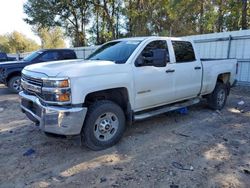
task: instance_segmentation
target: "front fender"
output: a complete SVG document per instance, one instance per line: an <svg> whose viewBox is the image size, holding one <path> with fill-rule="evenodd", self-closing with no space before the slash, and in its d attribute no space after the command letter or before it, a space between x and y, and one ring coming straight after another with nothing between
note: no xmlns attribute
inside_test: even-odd
<svg viewBox="0 0 250 188"><path fill-rule="evenodd" d="M84 103L85 99L86 96L90 93L110 89L119 88L123 87L127 89L129 98L132 107L134 103L133 99L132 86L133 83L132 78L129 74L125 73L113 73L115 74L98 75L86 77L71 78L72 103L75 104L80 104Z"/></svg>

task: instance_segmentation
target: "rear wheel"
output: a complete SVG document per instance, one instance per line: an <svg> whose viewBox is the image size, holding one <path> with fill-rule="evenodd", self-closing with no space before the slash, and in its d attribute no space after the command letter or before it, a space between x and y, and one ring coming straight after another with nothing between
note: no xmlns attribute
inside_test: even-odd
<svg viewBox="0 0 250 188"><path fill-rule="evenodd" d="M84 126L81 134L82 138L82 142L89 148L93 150L101 150L112 146L116 144L121 138L125 129L125 116L123 111L120 106L115 103L111 101L104 100L102 101L98 101L93 104L89 107Z"/></svg>
<svg viewBox="0 0 250 188"><path fill-rule="evenodd" d="M11 90L12 92L17 93L18 93L22 90L21 85L21 77L19 76L15 76L11 78L10 79L8 82L8 86Z"/></svg>
<svg viewBox="0 0 250 188"><path fill-rule="evenodd" d="M215 110L221 110L225 105L227 98L227 93L228 93L226 85L222 83L218 82L216 85L215 89L214 90L211 94L208 95L207 99L209 107Z"/></svg>

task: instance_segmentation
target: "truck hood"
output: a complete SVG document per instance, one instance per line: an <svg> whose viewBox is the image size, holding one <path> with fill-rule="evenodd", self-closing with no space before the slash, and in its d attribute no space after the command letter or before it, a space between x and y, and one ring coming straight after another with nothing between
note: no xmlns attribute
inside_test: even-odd
<svg viewBox="0 0 250 188"><path fill-rule="evenodd" d="M20 65L21 63L25 63L25 61L6 61L4 62L0 62L0 67L10 67L11 65L11 67L16 65Z"/></svg>
<svg viewBox="0 0 250 188"><path fill-rule="evenodd" d="M42 63L35 64L27 66L24 68L26 71L40 73L45 74L49 77L73 77L90 76L103 74L118 73L120 69L122 73L126 70L124 70L125 64L115 64L115 63L111 61L97 60L66 60L61 61L58 61Z"/></svg>

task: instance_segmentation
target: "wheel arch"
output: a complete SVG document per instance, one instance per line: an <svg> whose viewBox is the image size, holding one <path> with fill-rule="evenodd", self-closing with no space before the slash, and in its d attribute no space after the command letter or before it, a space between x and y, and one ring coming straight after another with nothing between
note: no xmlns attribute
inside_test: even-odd
<svg viewBox="0 0 250 188"><path fill-rule="evenodd" d="M230 91L230 79L231 73L229 72L225 72L227 73L222 73L218 75L217 80L216 84L217 83L219 82L225 84L227 89L227 95L229 95Z"/></svg>
<svg viewBox="0 0 250 188"><path fill-rule="evenodd" d="M217 82L220 82L225 84L229 83L231 74L230 72L226 72L228 73L223 73L219 74L217 78Z"/></svg>
<svg viewBox="0 0 250 188"><path fill-rule="evenodd" d="M10 73L9 73L6 79L6 83L8 83L10 79L14 77L15 76L21 76L21 71L14 71Z"/></svg>
<svg viewBox="0 0 250 188"><path fill-rule="evenodd" d="M129 98L129 94L127 88L123 87L117 87L119 88L114 88L102 90L97 91L93 92L87 94L84 100L84 106L88 106L87 107L97 101L102 100L109 100L117 104L121 107L124 112L127 121L130 125L132 122L132 111L130 102Z"/></svg>

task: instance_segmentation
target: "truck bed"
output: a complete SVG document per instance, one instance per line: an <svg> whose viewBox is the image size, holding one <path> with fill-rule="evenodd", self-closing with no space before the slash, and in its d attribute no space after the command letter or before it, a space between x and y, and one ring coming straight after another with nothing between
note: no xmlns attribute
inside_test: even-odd
<svg viewBox="0 0 250 188"><path fill-rule="evenodd" d="M237 59L216 59L210 58L212 59L206 59L202 58L201 61L203 68L202 88L201 92L203 96L204 95L212 92L215 86L216 81L217 77L214 77L214 75L218 75L222 73L228 73L231 75L230 78L230 85L233 85L236 72ZM234 70L236 71L231 71Z"/></svg>

